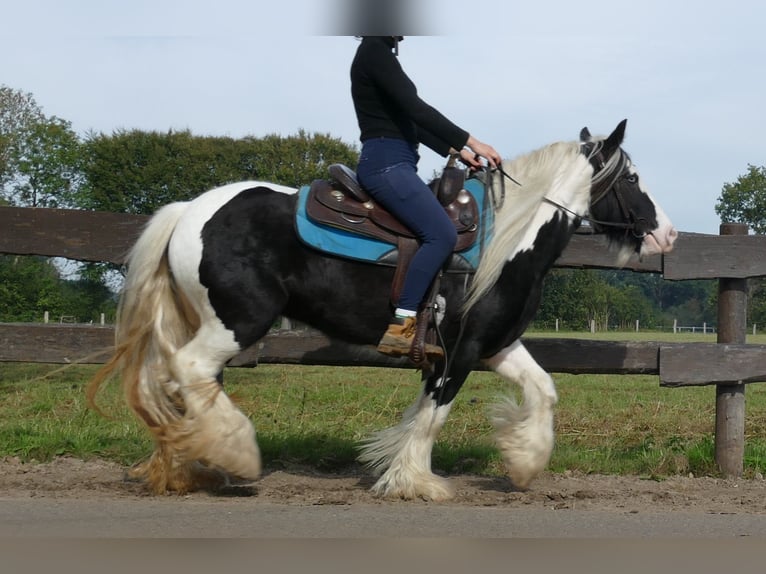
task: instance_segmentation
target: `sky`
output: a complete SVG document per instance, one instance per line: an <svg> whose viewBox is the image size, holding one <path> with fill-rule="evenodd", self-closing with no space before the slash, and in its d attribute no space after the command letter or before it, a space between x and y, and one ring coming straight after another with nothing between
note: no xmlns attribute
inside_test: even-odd
<svg viewBox="0 0 766 574"><path fill-rule="evenodd" d="M600 0L578 3L567 0L408 0L379 0L376 5L385 11L386 1L408 6L400 22L406 36L399 49L402 66L417 85L420 96L461 127L510 158L558 141L576 140L583 126L595 134L608 134L624 117L628 119L624 149L631 155L643 181L680 231L717 234L720 222L714 208L724 184L733 183L753 165L766 165L766 44L763 31L766 3L761 0L698 1L652 0L628 3ZM357 145L358 131L350 95L349 67L358 43L346 15L355 0L47 0L3 1L0 29L0 84L32 94L46 115L68 120L77 133L100 132L109 134L118 129L190 130L193 134L234 137L296 134L299 130L328 134ZM445 161L424 148L419 173L427 180Z"/></svg>

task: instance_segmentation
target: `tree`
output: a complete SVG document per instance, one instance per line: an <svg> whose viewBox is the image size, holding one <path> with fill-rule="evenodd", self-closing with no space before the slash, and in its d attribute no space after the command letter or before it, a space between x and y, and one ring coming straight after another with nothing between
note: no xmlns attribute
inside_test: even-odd
<svg viewBox="0 0 766 574"><path fill-rule="evenodd" d="M612 286L610 305L613 310L613 322L619 329L624 330L632 329L636 321L646 328L653 328L657 324L658 314L651 302L645 295L637 285L627 285L621 288Z"/></svg>
<svg viewBox="0 0 766 574"><path fill-rule="evenodd" d="M71 127L71 123L56 117L32 123L26 130L22 141L11 153L12 160L15 165L16 174L9 185L11 194L17 205L36 207L71 207L82 179L81 169L82 157L80 140Z"/></svg>
<svg viewBox="0 0 766 574"><path fill-rule="evenodd" d="M354 167L358 160L358 152L355 148L328 134L308 134L301 129L296 135L284 137L273 134L260 139L249 137L242 142L240 159L243 170L242 174L252 178L261 179L293 187L299 187L309 183L314 179L327 177L327 167L333 163L343 163Z"/></svg>
<svg viewBox="0 0 766 574"><path fill-rule="evenodd" d="M87 184L77 201L81 208L109 211L150 214L164 204L179 200L190 199L209 183L205 167L215 163L203 139L196 141L189 131L160 133L132 130L115 132L112 136L101 134L89 134L85 146L83 169Z"/></svg>
<svg viewBox="0 0 766 574"><path fill-rule="evenodd" d="M73 280L66 280L61 277L59 270L50 258L31 256L0 255L0 322L40 322L47 310L52 317L67 316L76 317L79 322L98 321L102 312L112 318L116 306L115 295L102 283L84 278Z"/></svg>
<svg viewBox="0 0 766 574"><path fill-rule="evenodd" d="M557 319L562 328L578 330L587 328L591 320L595 321L599 329L616 326L622 329L632 329L637 319L644 328L668 327L676 319L687 325L715 324L717 314L717 282L710 280L686 281L666 281L658 274L646 274L623 270L565 269L553 269L545 278L542 302L535 320L537 328L551 328ZM766 323L766 306L763 306L763 318L757 321Z"/></svg>
<svg viewBox="0 0 766 574"><path fill-rule="evenodd" d="M0 195L17 205L37 207L49 207L70 206L80 181L80 142L69 122L56 117L46 117L31 94L20 92L5 86L0 86Z"/></svg>
<svg viewBox="0 0 766 574"><path fill-rule="evenodd" d="M43 113L31 94L18 91L4 85L0 85L0 190L2 190L9 179L13 177L15 170L13 158L18 155L18 151L23 144L24 139L33 125L43 120Z"/></svg>
<svg viewBox="0 0 766 574"><path fill-rule="evenodd" d="M61 304L61 314L76 317L79 322L98 322L102 312L108 322L113 322L116 313L117 301L116 295L99 278L93 279L82 273L78 279L60 280L59 287L62 299Z"/></svg>
<svg viewBox="0 0 766 574"><path fill-rule="evenodd" d="M724 183L721 195L716 203L715 210L720 217L722 222L745 223L756 233L761 234L766 233L766 167L762 166L758 167L749 164L747 174L739 176L736 183Z"/></svg>
<svg viewBox="0 0 766 574"><path fill-rule="evenodd" d="M41 321L44 311L48 310L55 312L61 309L61 294L58 288L59 273L48 259L40 257L26 257L5 255L0 257L0 322L27 321Z"/></svg>
<svg viewBox="0 0 766 574"><path fill-rule="evenodd" d="M578 330L587 328L594 306L594 294L598 294L604 286L596 274L590 270L578 269L553 269L545 276L541 304L536 316L536 324L551 327L558 319L564 328Z"/></svg>
<svg viewBox="0 0 766 574"><path fill-rule="evenodd" d="M296 187L326 175L327 164L337 162L355 165L358 155L355 149L336 138L322 134L309 135L302 131L286 138L274 135L263 138L249 137L237 140L224 137L197 137L187 131L162 133L133 130L116 132L112 135L90 134L87 139L83 171L87 184L78 198L78 204L83 208L109 211L150 214L163 205L175 201L192 199L211 188L235 181L260 180Z"/></svg>

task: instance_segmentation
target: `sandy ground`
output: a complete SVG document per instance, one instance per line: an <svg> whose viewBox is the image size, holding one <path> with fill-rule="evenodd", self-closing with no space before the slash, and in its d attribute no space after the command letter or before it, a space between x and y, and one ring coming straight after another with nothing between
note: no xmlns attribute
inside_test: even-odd
<svg viewBox="0 0 766 574"><path fill-rule="evenodd" d="M457 498L442 505L485 507L499 506L506 507L610 511L628 513L679 511L712 514L766 514L766 479L743 480L685 477L671 477L660 481L637 477L543 473L526 492L514 491L508 480L464 475L451 477L457 488ZM151 496L142 484L125 480L125 467L101 460L84 461L64 456L47 463L23 463L13 458L0 459L0 498L41 497L63 499L116 499L145 498ZM381 500L373 497L369 491L374 478L362 472L351 475L330 475L297 469L289 471L267 471L261 480L247 485L230 486L215 492L197 492L185 496L202 500L221 497L241 497L254 498L265 503L295 506L373 504L409 504L405 502Z"/></svg>

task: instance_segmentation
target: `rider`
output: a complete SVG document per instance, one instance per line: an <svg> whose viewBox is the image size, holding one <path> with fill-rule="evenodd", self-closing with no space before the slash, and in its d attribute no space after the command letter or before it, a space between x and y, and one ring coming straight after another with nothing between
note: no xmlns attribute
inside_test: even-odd
<svg viewBox="0 0 766 574"><path fill-rule="evenodd" d="M432 191L417 174L418 144L422 143L442 156L453 155L472 169L481 168L480 158L485 158L492 167L500 164L502 158L491 146L481 142L453 123L418 96L416 87L403 70L398 60L398 45L404 36L362 36L350 72L352 97L361 133L362 148L357 169L358 180L374 199L408 227L419 238L420 246L409 267L394 315L378 346L380 352L395 356L408 355L414 338L417 312L431 283L451 253L457 240L455 228ZM432 359L443 357L443 350L438 346L426 345L426 354Z"/></svg>

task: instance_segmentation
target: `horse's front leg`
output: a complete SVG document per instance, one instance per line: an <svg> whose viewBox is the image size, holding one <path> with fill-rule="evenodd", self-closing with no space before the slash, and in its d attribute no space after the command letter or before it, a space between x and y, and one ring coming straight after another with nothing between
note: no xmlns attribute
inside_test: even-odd
<svg viewBox="0 0 766 574"><path fill-rule="evenodd" d="M439 400L441 380L437 379L436 385L425 383L420 397L405 412L400 423L393 427L377 432L364 442L359 460L365 463L377 473L382 473L376 483L371 489L376 496L410 499L419 498L436 501L441 501L453 498L455 494L454 489L448 480L433 473L431 469L431 458L433 445L450 411L451 401L445 403Z"/></svg>
<svg viewBox="0 0 766 574"><path fill-rule="evenodd" d="M523 401L520 406L510 395L503 401L495 405L492 410L492 421L495 428L495 439L506 466L508 474L514 485L519 488L527 488L530 483L548 464L554 444L553 408L558 400L552 377L539 366L519 340L485 361L487 365L504 378L520 385L523 393Z"/></svg>

